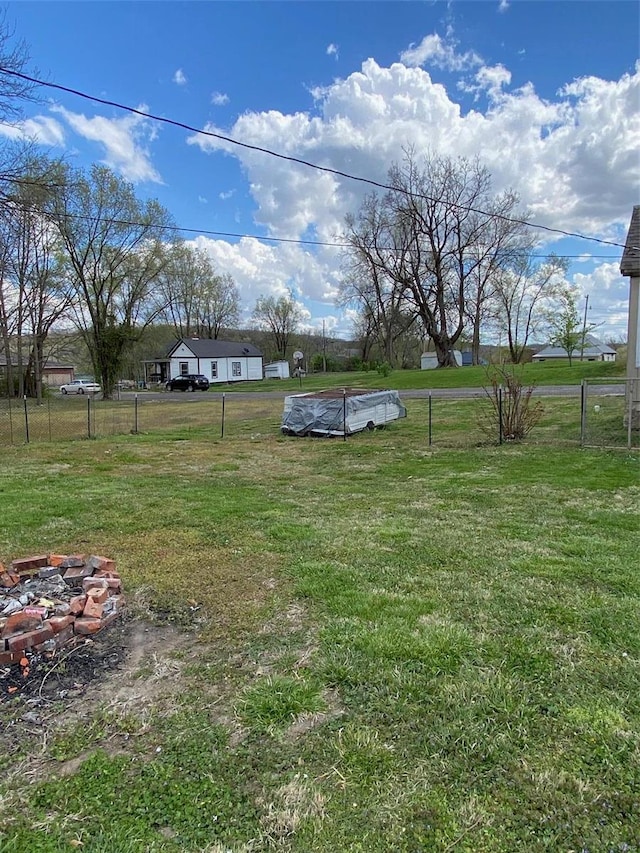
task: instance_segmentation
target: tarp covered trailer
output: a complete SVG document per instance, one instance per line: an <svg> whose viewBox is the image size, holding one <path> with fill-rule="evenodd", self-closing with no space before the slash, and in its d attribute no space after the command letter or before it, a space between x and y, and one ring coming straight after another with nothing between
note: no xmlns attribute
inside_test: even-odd
<svg viewBox="0 0 640 853"><path fill-rule="evenodd" d="M406 409L400 400L397 390L369 390L344 388L297 394L285 397L281 430L283 434L301 436L313 435L342 436L377 427L406 416Z"/></svg>

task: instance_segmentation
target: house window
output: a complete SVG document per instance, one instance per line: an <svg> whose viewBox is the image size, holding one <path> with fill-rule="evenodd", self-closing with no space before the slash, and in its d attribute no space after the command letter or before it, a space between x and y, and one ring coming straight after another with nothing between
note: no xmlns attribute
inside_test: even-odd
<svg viewBox="0 0 640 853"><path fill-rule="evenodd" d="M179 372L181 376L186 376L189 372L189 367L188 362L180 362L179 365Z"/></svg>
<svg viewBox="0 0 640 853"><path fill-rule="evenodd" d="M241 362L237 361L233 361L232 364L232 376L235 377L241 377L242 374L241 369Z"/></svg>
<svg viewBox="0 0 640 853"><path fill-rule="evenodd" d="M218 368L217 361L212 361L210 371L211 369L211 378L215 380L218 376Z"/></svg>

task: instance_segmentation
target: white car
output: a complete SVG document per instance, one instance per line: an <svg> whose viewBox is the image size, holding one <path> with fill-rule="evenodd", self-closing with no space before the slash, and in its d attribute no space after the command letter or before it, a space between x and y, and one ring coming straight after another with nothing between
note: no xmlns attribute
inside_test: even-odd
<svg viewBox="0 0 640 853"><path fill-rule="evenodd" d="M74 380L61 386L60 387L60 391L63 395L72 394L94 394L101 391L101 387L98 383L82 380Z"/></svg>

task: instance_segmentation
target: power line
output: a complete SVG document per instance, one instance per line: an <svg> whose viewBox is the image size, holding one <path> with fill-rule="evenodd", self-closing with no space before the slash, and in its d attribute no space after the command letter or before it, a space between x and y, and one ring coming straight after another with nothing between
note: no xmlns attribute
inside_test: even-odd
<svg viewBox="0 0 640 853"><path fill-rule="evenodd" d="M438 201L432 197L407 191L394 186L332 168L241 141L225 135L200 129L177 120L152 114L117 102L102 98L56 83L41 80L11 69L0 66L0 72L26 81L31 83L60 91L100 104L113 107L154 121L183 129L196 134L213 138L249 150L258 152L319 171L387 190L398 191L410 196L431 202ZM451 204L458 209L496 218L508 222L564 236L627 249L625 244L529 222L525 220L496 213L491 213L470 206Z"/></svg>
<svg viewBox="0 0 640 853"><path fill-rule="evenodd" d="M230 232L166 224L158 227L159 229L172 232L240 239L248 239L278 243L331 248L351 248L353 244L334 241L324 241L295 238L278 237L241 232ZM130 227L146 227L150 223L143 223L130 220L124 220L107 217L97 217L76 213L66 212L58 215L64 218L70 218ZM621 255L607 255L581 254L575 255L548 253L531 253L530 258L545 259L552 257L571 259L598 259L619 260ZM35 180L4 177L0 178L0 183L6 182L30 186L38 186L46 189L51 188L64 188L65 184L43 184ZM397 251L391 247L379 247L385 251ZM365 248L374 248L372 245Z"/></svg>

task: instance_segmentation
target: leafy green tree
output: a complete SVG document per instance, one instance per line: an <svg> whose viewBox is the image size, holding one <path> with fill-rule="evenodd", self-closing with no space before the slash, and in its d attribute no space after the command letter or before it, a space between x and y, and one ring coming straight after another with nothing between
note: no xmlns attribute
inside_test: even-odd
<svg viewBox="0 0 640 853"><path fill-rule="evenodd" d="M171 220L167 211L155 200L142 202L136 197L133 187L106 167L95 165L87 177L80 172L69 171L64 185L56 195L50 213L57 226L70 268L70 281L73 289L72 312L74 322L84 339L90 354L95 376L99 378L105 398L112 397L127 352L146 326L156 318L162 307L151 297L154 286L171 258Z"/></svg>
<svg viewBox="0 0 640 853"><path fill-rule="evenodd" d="M584 349L586 336L590 332L595 328L595 324L590 324L586 326L577 309L577 299L575 293L567 289L558 295L558 306L556 310L548 315L548 321L551 332L550 337L550 343L563 349L567 354L570 366L576 352L580 352Z"/></svg>

